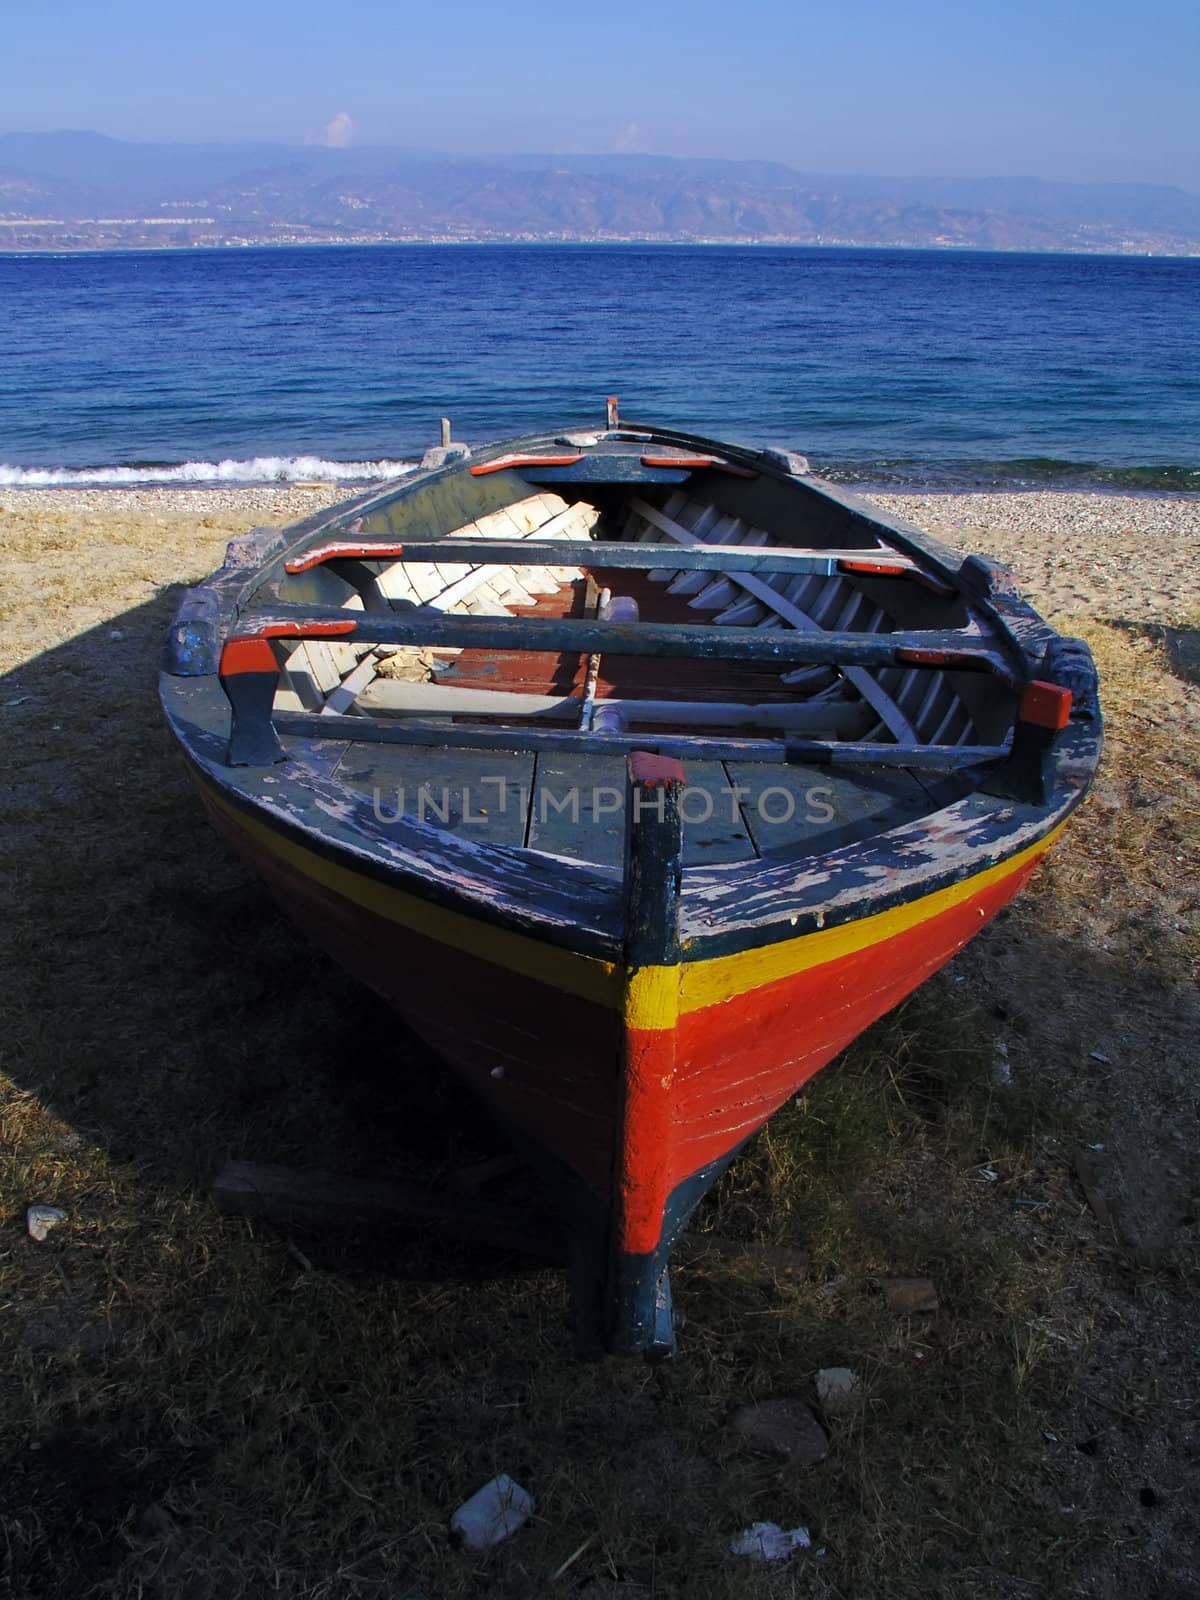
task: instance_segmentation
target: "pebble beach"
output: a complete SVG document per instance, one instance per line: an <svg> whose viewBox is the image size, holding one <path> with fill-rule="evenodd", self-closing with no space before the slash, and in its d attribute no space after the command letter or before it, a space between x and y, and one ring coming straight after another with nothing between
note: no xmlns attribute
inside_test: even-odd
<svg viewBox="0 0 1200 1600"><path fill-rule="evenodd" d="M1099 620L1178 624L1200 611L1200 499L1185 496L1038 490L1027 492L955 492L883 494L871 497L886 510L932 532L956 549L993 555L1013 568L1029 600L1052 616L1082 612ZM222 535L261 525L280 525L306 517L355 493L344 484L287 484L239 487L0 489L0 544L14 528L37 543L39 531L56 539L68 530L91 534L92 557L108 542L172 552L172 579L192 548L203 545L207 561ZM209 570L201 559L194 576Z"/></svg>
<svg viewBox="0 0 1200 1600"><path fill-rule="evenodd" d="M428 1238L290 1237L219 1213L209 1185L231 1154L310 1170L434 1179L479 1169L499 1153L379 1003L307 945L211 830L161 720L155 670L178 590L217 568L231 534L300 520L349 496L347 485L0 489L0 815L9 861L0 931L0 1034L11 1047L0 1080L0 1187L11 1232L0 1266L11 1389L0 1441L22 1512L10 1548L19 1592L83 1595L414 1593L464 1600L480 1572L441 1532L453 1507L514 1462L539 1514L491 1563L496 1597L546 1592L595 1537L658 1593L710 1600L783 1592L732 1565L731 1538L759 1512L808 1520L826 1557L801 1571L795 1592L929 1595L960 1579L966 1539L987 1553L983 1580L956 1595L1191 1595L1197 1537L1181 1464L1194 1459L1196 1105L1200 740L1200 676L1177 671L1175 648L1198 637L1200 500L1165 494L920 492L875 496L888 512L1011 565L1033 604L1096 649L1106 720L1105 760L1092 798L1017 906L802 1094L735 1168L705 1226L733 1257L699 1255L676 1278L689 1339L679 1372L574 1360L558 1273L459 1265ZM814 1428L827 1458L814 1470L755 1455L729 1419L767 1395L800 1408L833 1363L859 1374L857 1409ZM935 1306L898 1316L879 1288L895 1280L932 1284ZM771 1240L796 1270L743 1262L744 1240ZM954 1540L939 1552L926 1531L953 1518ZM362 1550L364 1584L345 1579Z"/></svg>

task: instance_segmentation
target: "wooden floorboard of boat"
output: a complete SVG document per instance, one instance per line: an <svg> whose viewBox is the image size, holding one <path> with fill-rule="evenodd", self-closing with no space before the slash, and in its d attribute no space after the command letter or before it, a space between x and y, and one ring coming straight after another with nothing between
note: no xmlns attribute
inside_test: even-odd
<svg viewBox="0 0 1200 1600"><path fill-rule="evenodd" d="M787 704L797 701L797 691L782 683L778 665L729 661L716 668L709 662L610 656L602 659L596 697L705 700ZM437 672L435 681L456 687L502 689L506 691L547 694L582 693L587 657L541 652L465 650ZM688 604L688 596L669 593L665 585L653 582L648 575L624 570L593 573L596 584L637 602L641 621L695 625L698 615ZM511 606L513 616L583 618L587 584L580 578L539 599L535 606Z"/></svg>

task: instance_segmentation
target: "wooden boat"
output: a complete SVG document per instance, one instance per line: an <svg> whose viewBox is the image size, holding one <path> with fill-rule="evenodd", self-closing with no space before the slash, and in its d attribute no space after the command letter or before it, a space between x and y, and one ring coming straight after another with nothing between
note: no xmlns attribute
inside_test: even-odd
<svg viewBox="0 0 1200 1600"><path fill-rule="evenodd" d="M527 438L473 452L444 438L413 476L288 528L234 539L222 570L183 598L167 642L161 698L212 819L312 938L396 1007L533 1157L567 1224L576 1325L581 1347L660 1355L672 1348L667 1258L701 1196L772 1112L859 1033L949 959L1021 889L1089 786L1102 744L1094 668L1085 644L1058 636L1019 598L1003 568L946 547L812 476L802 457L621 423L612 402L604 430Z"/></svg>

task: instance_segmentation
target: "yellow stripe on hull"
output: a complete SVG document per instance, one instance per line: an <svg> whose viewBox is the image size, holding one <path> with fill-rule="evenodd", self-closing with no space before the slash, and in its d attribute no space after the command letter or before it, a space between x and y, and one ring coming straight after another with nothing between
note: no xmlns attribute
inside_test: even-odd
<svg viewBox="0 0 1200 1600"><path fill-rule="evenodd" d="M978 895L982 891L1017 872L1049 850L1065 826L1064 822L1030 847L988 869L904 904L825 930L814 931L797 938L707 960L683 964L680 1011L684 1013L705 1009L751 990L882 943Z"/></svg>
<svg viewBox="0 0 1200 1600"><path fill-rule="evenodd" d="M619 1010L622 1003L622 976L615 964L559 948L544 941L495 926L466 913L451 910L342 866L286 837L276 829L232 806L207 783L201 783L208 798L264 851L281 859L296 871L359 906L450 948L479 958L582 999Z"/></svg>
<svg viewBox="0 0 1200 1600"><path fill-rule="evenodd" d="M622 1011L627 1025L642 1031L675 1028L681 1015L709 1008L759 988L886 941L958 905L1021 869L1045 853L1062 833L1064 823L1025 850L988 869L918 899L833 928L731 954L664 967L646 967L627 972L610 962L564 950L539 939L494 926L464 912L449 910L329 860L229 804L207 781L199 780L209 800L261 848L325 888L366 909L447 946L596 1004Z"/></svg>

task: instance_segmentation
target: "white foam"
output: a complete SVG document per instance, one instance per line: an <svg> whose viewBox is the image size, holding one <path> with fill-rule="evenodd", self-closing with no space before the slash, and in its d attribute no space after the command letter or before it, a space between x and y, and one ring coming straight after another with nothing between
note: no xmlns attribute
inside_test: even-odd
<svg viewBox="0 0 1200 1600"><path fill-rule="evenodd" d="M315 456L267 456L243 460L191 461L176 465L148 466L107 466L79 469L57 468L25 468L0 463L0 487L55 487L234 484L261 484L310 481L353 482L374 482L399 478L414 470L416 462L395 460L355 461L334 461Z"/></svg>

